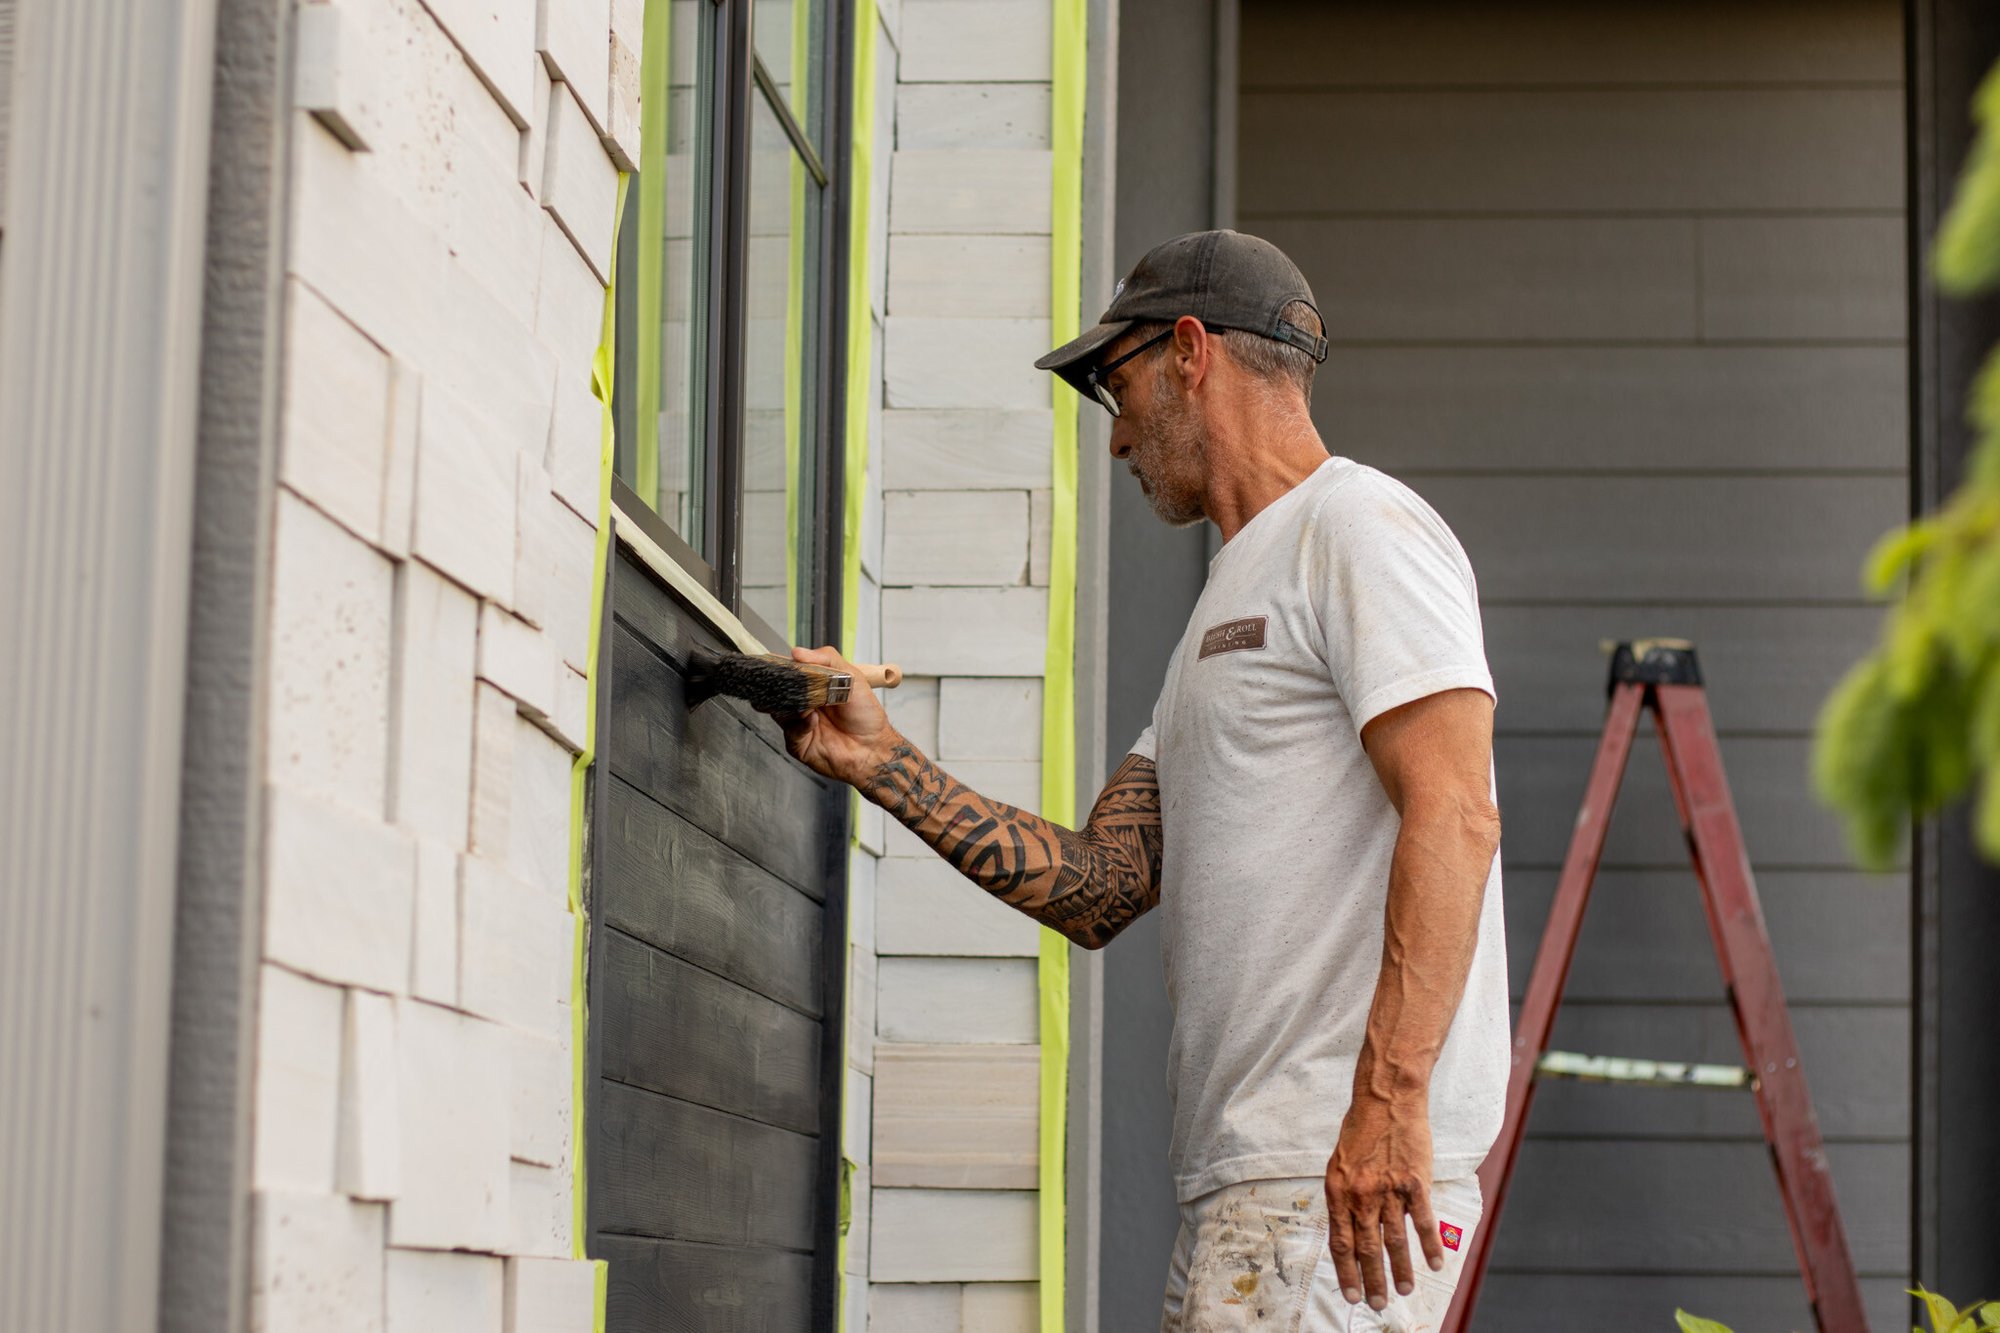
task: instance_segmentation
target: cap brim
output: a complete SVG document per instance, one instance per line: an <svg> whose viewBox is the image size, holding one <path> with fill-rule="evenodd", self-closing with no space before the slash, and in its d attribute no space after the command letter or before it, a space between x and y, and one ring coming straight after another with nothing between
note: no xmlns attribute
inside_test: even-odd
<svg viewBox="0 0 2000 1333"><path fill-rule="evenodd" d="M1035 361L1036 368L1051 371L1062 378L1081 394L1089 395L1086 377L1097 361L1103 349L1132 327L1134 320L1120 320L1097 324L1076 338Z"/></svg>

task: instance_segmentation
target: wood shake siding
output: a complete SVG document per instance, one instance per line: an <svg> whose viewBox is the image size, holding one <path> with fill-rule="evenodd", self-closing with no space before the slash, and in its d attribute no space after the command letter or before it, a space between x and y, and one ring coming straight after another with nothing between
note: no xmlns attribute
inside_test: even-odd
<svg viewBox="0 0 2000 1333"><path fill-rule="evenodd" d="M1806 773L1813 716L1837 674L1871 643L1878 617L1857 593L1861 556L1907 509L1901 11L1886 0L1635 6L1572 3L1363 5L1244 0L1238 225L1283 245L1313 282L1334 347L1316 387L1315 416L1331 448L1407 480L1454 526L1476 566L1499 697L1497 752L1511 967L1517 998L1536 948L1603 711L1601 638L1681 634L1699 643L1723 746L1873 1322L1900 1326L1909 1258L1909 875L1853 872L1837 827L1811 796ZM1539 1091L1477 1323L1482 1330L1654 1327L1678 1304L1744 1328L1809 1324L1777 1193L1749 1098L1551 1083ZM1580 1051L1734 1062L1740 1057L1656 749L1644 740L1631 768L1553 1045Z"/></svg>

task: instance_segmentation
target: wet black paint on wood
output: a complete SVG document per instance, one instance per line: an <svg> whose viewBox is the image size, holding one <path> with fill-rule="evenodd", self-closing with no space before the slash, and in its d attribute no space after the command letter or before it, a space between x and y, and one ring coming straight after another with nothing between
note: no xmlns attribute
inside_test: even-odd
<svg viewBox="0 0 2000 1333"><path fill-rule="evenodd" d="M692 648L724 646L623 554L615 556L600 665L599 762L592 774L590 871L585 890L591 924L587 1110L590 1254L610 1260L607 1330L793 1330L827 1326L834 1303L845 943L846 794L789 759L776 725L726 699L687 709L683 667Z"/></svg>
<svg viewBox="0 0 2000 1333"><path fill-rule="evenodd" d="M782 1251L604 1236L598 1254L610 1261L606 1326L669 1333L805 1333L811 1326L809 1311L814 1268L806 1257Z"/></svg>
<svg viewBox="0 0 2000 1333"><path fill-rule="evenodd" d="M811 1137L607 1080L601 1091L599 1131L591 1160L591 1195L600 1231L720 1244L751 1245L810 1253L815 1246L813 1185L818 1143Z"/></svg>
<svg viewBox="0 0 2000 1333"><path fill-rule="evenodd" d="M684 677L623 624L614 631L611 652L620 696L613 709L605 753L611 771L784 880L820 898L832 870L823 832L815 816L826 790L824 783L787 756L773 750L734 714L710 702L692 710L687 707Z"/></svg>
<svg viewBox="0 0 2000 1333"><path fill-rule="evenodd" d="M604 853L610 879L633 890L611 894L604 905L603 923L813 1017L820 1017L824 986L819 947L824 911L818 903L614 776L603 784L608 806Z"/></svg>
<svg viewBox="0 0 2000 1333"><path fill-rule="evenodd" d="M601 1020L621 1036L606 1052L603 1077L808 1134L818 1131L819 1026L814 1021L775 1002L612 930L605 941Z"/></svg>

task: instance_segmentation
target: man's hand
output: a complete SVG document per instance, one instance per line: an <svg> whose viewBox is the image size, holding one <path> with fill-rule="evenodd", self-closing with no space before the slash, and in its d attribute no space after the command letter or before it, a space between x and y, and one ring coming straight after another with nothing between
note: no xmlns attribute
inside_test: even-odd
<svg viewBox="0 0 2000 1333"><path fill-rule="evenodd" d="M1358 1096L1348 1111L1324 1177L1329 1215L1329 1247L1343 1295L1352 1304L1365 1298L1375 1311L1386 1307L1389 1289L1384 1274L1384 1254L1398 1294L1411 1294L1414 1282L1405 1221L1413 1222L1431 1270L1443 1269L1444 1253L1428 1195L1433 1152L1426 1097L1412 1097L1393 1102Z"/></svg>
<svg viewBox="0 0 2000 1333"><path fill-rule="evenodd" d="M815 649L793 648L793 659L851 673L853 685L847 702L778 719L785 731L789 752L797 759L824 776L859 786L880 768L900 739L875 693L860 673L833 647Z"/></svg>

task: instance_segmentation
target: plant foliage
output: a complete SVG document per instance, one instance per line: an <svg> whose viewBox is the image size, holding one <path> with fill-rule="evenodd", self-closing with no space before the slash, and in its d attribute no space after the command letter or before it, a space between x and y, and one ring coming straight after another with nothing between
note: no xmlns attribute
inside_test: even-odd
<svg viewBox="0 0 2000 1333"><path fill-rule="evenodd" d="M1813 773L1819 792L1844 818L1857 858L1870 867L1886 867L1895 860L1911 818L1930 815L1978 784L1973 826L1981 853L2000 863L2000 353L1991 354L1974 382L1967 413L1975 435L1962 485L1936 513L1888 534L1870 555L1863 579L1870 594L1891 599L1879 647L1852 668L1827 701L1820 718ZM2000 68L1995 68L1974 98L1977 137L1940 232L1934 255L1939 286L1949 294L1970 294L2000 287Z"/></svg>

